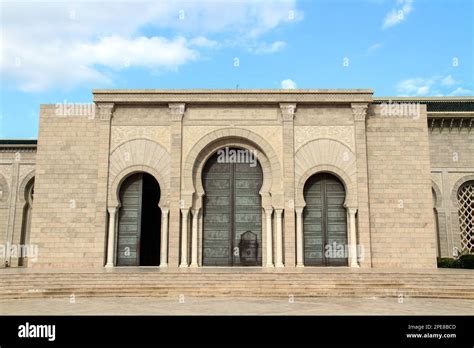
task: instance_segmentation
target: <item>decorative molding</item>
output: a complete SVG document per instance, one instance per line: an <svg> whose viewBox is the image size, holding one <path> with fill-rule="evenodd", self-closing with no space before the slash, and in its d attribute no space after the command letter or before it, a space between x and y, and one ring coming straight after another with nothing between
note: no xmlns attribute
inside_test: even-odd
<svg viewBox="0 0 474 348"><path fill-rule="evenodd" d="M113 151L110 156L109 185L109 205L116 206L119 202L118 192L120 187L121 181L129 175L138 172L145 172L154 176L160 186L161 193L160 198L160 205L169 206L169 198L168 194L169 190L170 166L170 155L165 148L156 142L145 139L135 139L122 144Z"/></svg>
<svg viewBox="0 0 474 348"><path fill-rule="evenodd" d="M295 181L296 185L295 202L295 207L304 207L305 203L303 193L304 186L307 179L312 175L320 171L325 171L335 174L344 184L346 191L346 196L345 205L349 207L357 207L357 166L355 154L346 146L338 141L330 139L317 139L307 143L298 150L295 154Z"/></svg>
<svg viewBox="0 0 474 348"><path fill-rule="evenodd" d="M14 153L18 152L27 153L36 153L37 151L37 146L35 145L0 145L0 153Z"/></svg>
<svg viewBox="0 0 474 348"><path fill-rule="evenodd" d="M354 120L357 121L365 121L367 113L368 105L367 103L351 103L352 112L354 117Z"/></svg>
<svg viewBox="0 0 474 348"><path fill-rule="evenodd" d="M295 114L296 110L296 103L280 103L279 105L281 110L283 121L293 121L294 119Z"/></svg>
<svg viewBox="0 0 474 348"><path fill-rule="evenodd" d="M131 140L136 139L147 139L158 143L164 147L170 153L170 145L169 141L170 135L170 131L168 126L112 126L111 137L111 152L124 143Z"/></svg>
<svg viewBox="0 0 474 348"><path fill-rule="evenodd" d="M187 126L183 127L183 145L182 143L183 164L189 153L196 143L203 137L212 132L217 132L217 131L226 129L229 127L217 126ZM279 161L281 161L282 151L281 130L281 126L255 126L251 127L245 126L239 126L237 127L248 131L252 131L258 134L266 140L273 148L278 157Z"/></svg>
<svg viewBox="0 0 474 348"><path fill-rule="evenodd" d="M170 103L168 104L170 111L171 121L181 121L184 115L186 108L186 104L184 103Z"/></svg>
<svg viewBox="0 0 474 348"><path fill-rule="evenodd" d="M10 184L12 173L13 164L2 164L4 165L0 165L0 177L3 176L8 184Z"/></svg>
<svg viewBox="0 0 474 348"><path fill-rule="evenodd" d="M101 102L128 103L244 103L255 102L259 103L302 102L312 103L317 102L349 103L354 102L372 103L373 90L358 89L344 90L299 90L207 90L93 90L94 102Z"/></svg>
<svg viewBox="0 0 474 348"><path fill-rule="evenodd" d="M109 121L112 119L115 105L114 103L98 103L97 106L99 110L99 119L105 121Z"/></svg>
<svg viewBox="0 0 474 348"><path fill-rule="evenodd" d="M354 152L355 147L354 142L354 126L322 126L318 127L310 126L295 126L295 152L299 150L303 145L311 141L319 139L327 138L336 140L341 142L348 147Z"/></svg>
<svg viewBox="0 0 474 348"><path fill-rule="evenodd" d="M26 175L27 175L31 172L35 170L35 166L34 164L30 164L24 165L26 164L20 164L19 173L20 182Z"/></svg>

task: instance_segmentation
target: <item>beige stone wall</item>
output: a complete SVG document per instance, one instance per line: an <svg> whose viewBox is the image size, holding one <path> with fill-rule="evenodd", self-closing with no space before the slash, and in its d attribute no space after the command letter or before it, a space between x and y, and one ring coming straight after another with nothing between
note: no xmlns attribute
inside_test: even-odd
<svg viewBox="0 0 474 348"><path fill-rule="evenodd" d="M453 257L453 248L460 248L460 233L457 200L457 191L462 183L467 181L474 180L474 131L469 131L466 121L465 127L460 129L456 127L450 129L447 123L442 130L438 127L433 128L429 133L430 145L430 155L432 170L432 179L437 188L437 204L436 209L438 220L438 227L439 235L438 239L440 256L447 257ZM438 118L444 115L437 115Z"/></svg>
<svg viewBox="0 0 474 348"><path fill-rule="evenodd" d="M369 181L370 223L372 260L373 267L408 268L427 268L436 267L436 248L433 222L428 132L426 114L426 107L422 105L420 118L416 119L408 117L385 117L380 114L379 107L371 107L367 122L367 141Z"/></svg>
<svg viewBox="0 0 474 348"><path fill-rule="evenodd" d="M98 180L99 168L107 163L97 163L100 152L100 119L81 116L62 117L55 115L55 105L42 105L40 112L39 136L36 168L35 197L30 241L39 245L39 260L33 267L74 267L81 268L102 266L104 261L105 215L105 206L101 206L97 200ZM96 214L98 205L103 210L102 215Z"/></svg>

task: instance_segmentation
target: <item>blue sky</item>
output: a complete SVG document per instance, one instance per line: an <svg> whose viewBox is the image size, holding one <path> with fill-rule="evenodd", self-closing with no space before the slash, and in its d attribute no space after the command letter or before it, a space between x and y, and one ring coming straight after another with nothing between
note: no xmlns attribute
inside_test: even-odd
<svg viewBox="0 0 474 348"><path fill-rule="evenodd" d="M426 0L228 1L87 1L75 2L7 1L1 0L0 121L0 138L37 138L39 104L67 102L91 102L93 88L254 88L373 88L376 96L451 96L474 95L474 26L473 0Z"/></svg>

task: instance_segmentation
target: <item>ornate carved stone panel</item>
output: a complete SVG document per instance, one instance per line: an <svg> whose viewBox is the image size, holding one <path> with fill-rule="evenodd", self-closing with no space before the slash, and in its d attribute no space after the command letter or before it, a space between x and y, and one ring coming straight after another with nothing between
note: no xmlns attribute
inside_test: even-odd
<svg viewBox="0 0 474 348"><path fill-rule="evenodd" d="M351 126L328 126L324 127L304 126L296 126L295 129L295 153L302 146L309 141L324 138L328 138L332 139L337 140L343 143L353 151L355 150L354 139L354 128Z"/></svg>
<svg viewBox="0 0 474 348"><path fill-rule="evenodd" d="M145 127L141 126L112 126L111 147L111 153L121 144L133 139L140 139L138 138L147 139L156 142L163 146L169 153L170 149L170 144L169 140L170 136L169 131L169 127L165 126L149 126Z"/></svg>

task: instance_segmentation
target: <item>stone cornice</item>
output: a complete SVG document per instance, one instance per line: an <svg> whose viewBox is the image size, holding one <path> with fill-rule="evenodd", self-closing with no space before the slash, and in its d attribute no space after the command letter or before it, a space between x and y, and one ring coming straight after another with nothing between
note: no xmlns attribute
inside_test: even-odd
<svg viewBox="0 0 474 348"><path fill-rule="evenodd" d="M17 145L13 144L9 145L4 145L0 144L0 152L24 152L35 153L37 150L37 145Z"/></svg>
<svg viewBox="0 0 474 348"><path fill-rule="evenodd" d="M93 90L94 102L124 103L122 104L133 103L199 103L303 103L340 103L363 102L368 103L372 102L373 91L366 89L342 90L278 90L273 90Z"/></svg>

